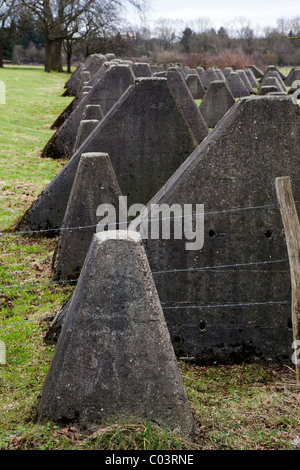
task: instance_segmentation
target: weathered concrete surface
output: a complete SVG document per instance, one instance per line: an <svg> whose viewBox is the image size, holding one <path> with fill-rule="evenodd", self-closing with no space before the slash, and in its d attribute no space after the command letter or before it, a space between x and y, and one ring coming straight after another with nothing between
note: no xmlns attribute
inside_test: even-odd
<svg viewBox="0 0 300 470"><path fill-rule="evenodd" d="M72 99L72 100L65 108L55 120L51 126L51 129L58 129L64 122L72 112L74 110L78 103L76 97Z"/></svg>
<svg viewBox="0 0 300 470"><path fill-rule="evenodd" d="M197 142L199 143L209 134L209 129L188 87L185 79L177 67L170 67L168 71L158 72L154 76L167 78L169 86L191 129Z"/></svg>
<svg viewBox="0 0 300 470"><path fill-rule="evenodd" d="M291 175L295 201L300 199L300 108L286 95L242 98L238 101L148 204L192 204L195 213L195 204L204 204L205 215L204 228L204 244L201 250L186 250L185 244L187 240L145 240L147 253L175 350L178 355L195 357L201 362L251 360L258 358L291 364L292 343L290 274L282 222L277 200L274 181L280 175Z"/></svg>
<svg viewBox="0 0 300 470"><path fill-rule="evenodd" d="M189 438L195 438L195 424L176 360L153 279L141 239L136 232L105 232L94 236L92 243L61 332L37 407L37 420L42 422L46 420L63 424L76 423L83 426L129 421L153 421L178 431Z"/></svg>
<svg viewBox="0 0 300 470"><path fill-rule="evenodd" d="M246 87L243 81L240 76L237 72L233 72L228 76L227 81L228 85L234 97L236 98L249 96L250 94L249 90Z"/></svg>
<svg viewBox="0 0 300 470"><path fill-rule="evenodd" d="M268 81L272 78L276 78L279 84L279 91L285 91L287 90L285 85L279 73L275 70L270 70L272 71L267 71L269 72L265 74L260 83L260 86L263 86L271 83Z"/></svg>
<svg viewBox="0 0 300 470"><path fill-rule="evenodd" d="M297 80L300 80L300 67L293 67L290 71L284 82L286 86L292 86L293 82Z"/></svg>
<svg viewBox="0 0 300 470"><path fill-rule="evenodd" d="M226 79L225 75L224 75L222 70L218 68L216 68L215 71L217 75L219 80L225 81Z"/></svg>
<svg viewBox="0 0 300 470"><path fill-rule="evenodd" d="M259 92L263 87L272 86L272 87L277 89L277 91L283 91L283 90L280 83L279 82L277 77L273 76L266 76L261 82L259 88Z"/></svg>
<svg viewBox="0 0 300 470"><path fill-rule="evenodd" d="M247 75L245 71L242 69L236 71L240 76L243 82L250 94L254 93L253 87L249 80Z"/></svg>
<svg viewBox="0 0 300 470"><path fill-rule="evenodd" d="M96 233L96 226L100 219L96 214L97 209L100 204L110 204L117 209L116 214L118 214L119 200L121 193L116 176L108 154L102 153L86 153L81 155L80 161L78 167L70 195L58 241L57 248L53 261L52 277L56 280L77 279L79 275L94 234ZM87 228L70 230L73 227L85 227Z"/></svg>
<svg viewBox="0 0 300 470"><path fill-rule="evenodd" d="M59 173L50 183L28 210L18 225L18 230L47 230L61 227L81 153L99 151L109 154L123 195L128 197L128 204L146 204L149 200L192 152L198 144L188 124L184 115L168 85L167 78L150 78L140 79L126 91L115 105L107 114Z"/></svg>
<svg viewBox="0 0 300 470"><path fill-rule="evenodd" d="M229 109L235 104L235 100L228 85L225 81L215 81L210 83L209 87L200 105L200 111L204 118L209 128L215 127L220 120Z"/></svg>
<svg viewBox="0 0 300 470"><path fill-rule="evenodd" d="M107 60L106 57L101 54L92 54L86 58L84 62L80 64L80 66L73 72L68 80L65 85L66 90L65 91L64 96L76 96L77 90L80 83L82 79L82 73L86 71L90 72L91 78L95 74L105 61Z"/></svg>
<svg viewBox="0 0 300 470"><path fill-rule="evenodd" d="M134 74L136 78L147 77L151 77L152 75L151 69L148 63L138 63L138 62L132 64L132 69Z"/></svg>
<svg viewBox="0 0 300 470"><path fill-rule="evenodd" d="M169 69L166 75L168 82L169 86L177 101L192 131L197 142L198 143L202 142L204 138L208 135L209 129L204 119L189 90L183 77L179 71L175 69Z"/></svg>
<svg viewBox="0 0 300 470"><path fill-rule="evenodd" d="M249 67L253 72L256 78L258 79L262 79L264 74L262 70L256 66L254 65L249 65L248 69Z"/></svg>
<svg viewBox="0 0 300 470"><path fill-rule="evenodd" d="M279 92L279 91L279 87L276 85L264 85L266 86L261 86L258 91L258 95L266 95L275 92ZM282 92L280 92L280 93L284 93Z"/></svg>
<svg viewBox="0 0 300 470"><path fill-rule="evenodd" d="M78 105L68 117L63 124L55 133L47 143L42 152L42 157L57 158L69 157L72 153L79 126L82 119L83 112L86 106L92 104L100 105L104 115L108 112L130 85L134 83L134 76L129 66L121 65L115 65L107 70L88 94L82 99Z"/></svg>
<svg viewBox="0 0 300 470"><path fill-rule="evenodd" d="M258 88L259 84L258 81L255 76L252 70L248 68L249 69L245 69L245 72L253 88Z"/></svg>
<svg viewBox="0 0 300 470"><path fill-rule="evenodd" d="M88 137L91 133L96 127L99 124L99 120L82 120L80 123L76 139L74 146L74 151L76 151L83 143Z"/></svg>
<svg viewBox="0 0 300 470"><path fill-rule="evenodd" d="M219 80L219 78L214 68L210 68L208 69L207 69L201 79L202 84L205 89L208 89L209 84L213 81Z"/></svg>
<svg viewBox="0 0 300 470"><path fill-rule="evenodd" d="M234 72L233 68L231 67L225 67L223 71L223 74L226 79L227 79L229 75L233 72Z"/></svg>
<svg viewBox="0 0 300 470"><path fill-rule="evenodd" d="M285 81L286 77L276 66L272 65L268 65L265 70L264 72L264 76L265 76L270 72L276 72L284 82Z"/></svg>
<svg viewBox="0 0 300 470"><path fill-rule="evenodd" d="M198 73L193 74L188 74L186 77L186 83L194 99L200 99L204 97L205 91L200 80Z"/></svg>
<svg viewBox="0 0 300 470"><path fill-rule="evenodd" d="M101 105L96 105L92 104L90 105L86 105L82 116L84 120L96 120L100 121L103 119L104 115L102 110Z"/></svg>

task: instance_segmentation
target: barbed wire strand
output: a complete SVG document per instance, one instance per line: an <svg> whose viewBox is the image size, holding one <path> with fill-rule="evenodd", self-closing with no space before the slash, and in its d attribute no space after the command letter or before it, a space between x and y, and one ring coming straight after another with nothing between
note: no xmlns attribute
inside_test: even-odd
<svg viewBox="0 0 300 470"><path fill-rule="evenodd" d="M189 268L168 270L162 271L153 271L152 274L154 275L168 273L174 273L192 271L218 270L219 269L234 268L250 266L257 265L265 265L270 264L288 262L284 258L279 260L272 260L255 262L243 263L239 263L224 265L209 266ZM78 279L71 279L69 280L53 281L45 283L33 283L18 285L6 286L4 285L0 286L0 290L13 289L18 289L34 287L43 286L48 286L57 284L70 283L74 283L78 282Z"/></svg>
<svg viewBox="0 0 300 470"><path fill-rule="evenodd" d="M241 207L221 210L219 211L211 211L195 212L191 214L183 214L181 215L157 218L158 219L153 218L149 219L152 221L159 220L174 220L174 219L200 215L215 215L220 214L237 212L251 210L255 210L269 208L279 207L279 203L272 203L270 204L255 206ZM26 235L39 233L56 232L63 231L80 230L98 227L105 226L109 225L106 223L102 225L100 221L99 223L90 225L83 226L65 227L60 227L48 229L32 230L27 231L9 232L0 232L0 237L9 236ZM115 226L124 224L123 220L122 222L117 222L113 224L109 224ZM132 223L135 219L131 220L127 220L128 224ZM299 203L300 201L295 201L295 203ZM141 218L141 222L145 219Z"/></svg>
<svg viewBox="0 0 300 470"><path fill-rule="evenodd" d="M258 302L236 303L219 304L201 305L169 306L164 306L164 303L161 304L163 309L179 309L183 308L188 309L200 309L207 308L211 309L216 308L223 308L242 307L253 306L280 305L287 305L291 303L288 301L270 301L266 302ZM0 329L12 326L40 321L47 319L54 319L56 315L46 315L42 317L25 320L4 325L0 325Z"/></svg>

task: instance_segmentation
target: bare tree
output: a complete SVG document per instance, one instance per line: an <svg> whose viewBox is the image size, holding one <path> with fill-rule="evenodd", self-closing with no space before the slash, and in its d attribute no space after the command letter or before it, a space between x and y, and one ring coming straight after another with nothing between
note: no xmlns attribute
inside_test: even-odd
<svg viewBox="0 0 300 470"><path fill-rule="evenodd" d="M117 17L116 12L120 12L121 8L127 2L142 12L148 0L21 0L24 6L31 11L43 32L45 39L45 71L49 72L54 69L55 70L62 71L61 57L63 42L66 41L69 58L72 51L72 45L75 40L83 39L89 34L103 28L103 24L110 22L115 21Z"/></svg>
<svg viewBox="0 0 300 470"><path fill-rule="evenodd" d="M15 32L16 28L16 0L0 0L0 67L3 68L3 47L6 41L12 37Z"/></svg>

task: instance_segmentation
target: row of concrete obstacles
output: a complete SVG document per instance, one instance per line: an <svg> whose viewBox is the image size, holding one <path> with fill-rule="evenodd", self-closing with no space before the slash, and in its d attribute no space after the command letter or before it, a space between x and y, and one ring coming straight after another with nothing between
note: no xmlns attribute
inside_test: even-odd
<svg viewBox="0 0 300 470"><path fill-rule="evenodd" d="M83 119L90 113L99 113L99 102L84 101L94 89L122 70L132 77L132 65L119 63L108 67L106 57L105 70L85 96L81 97L72 113L81 106L82 116L73 135L74 147L68 162L23 217L17 230L46 230L47 234L59 234L57 249L53 261L53 278L57 280L79 279L74 293L55 320L46 339L57 344L38 409L38 419L53 419L57 421L102 422L127 416L141 419L152 416L158 421L180 429L189 436L194 433L194 424L173 355L190 357L205 363L260 359L287 363L291 356L292 330L290 316L290 279L281 219L273 181L277 176L290 175L295 186L295 199L298 200L300 149L300 111L288 95L249 96L235 101L210 133L198 116L182 73L173 67L156 75L133 80L109 110L93 119ZM144 221L143 214L129 225L130 232L110 232L94 235L99 219L96 212L99 204L112 204L115 208L121 195L127 197L128 205L145 204L151 217L152 204L185 205L205 204L204 246L199 250L186 250L187 239L146 238L142 243L138 236ZM224 86L224 80L214 80L207 90ZM105 92L100 92L99 99L105 100ZM166 373L165 381L158 378Z"/></svg>

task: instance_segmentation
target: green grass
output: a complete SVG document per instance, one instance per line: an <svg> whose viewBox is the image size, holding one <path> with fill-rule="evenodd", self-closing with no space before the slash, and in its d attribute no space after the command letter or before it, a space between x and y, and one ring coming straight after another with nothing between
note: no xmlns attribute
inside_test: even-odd
<svg viewBox="0 0 300 470"><path fill-rule="evenodd" d="M0 340L6 344L6 365L0 365L0 449L43 450L59 449L126 450L145 449L149 450L210 449L289 449L291 441L300 433L300 387L296 386L294 372L288 368L259 364L201 367L181 360L178 363L199 430L200 442L195 444L182 439L175 433L151 423L109 423L104 427L96 427L89 433L73 427L60 428L50 423L39 424L34 421L37 398L41 390L53 353L53 346L45 345L43 338L49 324L49 317L53 316L75 287L65 285L35 286L3 290L3 286L20 286L26 284L48 283L51 278L51 263L56 244L56 239L23 237L9 234L9 230L58 171L65 162L40 158L41 151L53 133L49 126L72 99L61 97L67 74L45 74L40 67L7 67L0 71L0 80L4 80L7 86L7 104L0 107L0 173L1 195L0 223L7 232L0 240L1 247L0 264Z"/></svg>

